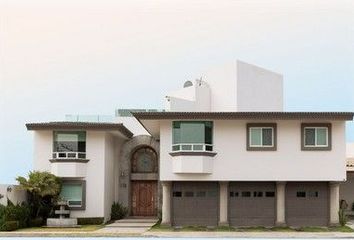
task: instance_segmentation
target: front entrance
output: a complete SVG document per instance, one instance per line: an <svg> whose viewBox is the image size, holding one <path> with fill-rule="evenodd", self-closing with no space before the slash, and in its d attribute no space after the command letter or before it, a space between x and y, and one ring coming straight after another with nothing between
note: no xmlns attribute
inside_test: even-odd
<svg viewBox="0 0 354 240"><path fill-rule="evenodd" d="M156 216L157 214L157 181L133 181L131 182L132 186L132 207L131 212L133 216Z"/></svg>

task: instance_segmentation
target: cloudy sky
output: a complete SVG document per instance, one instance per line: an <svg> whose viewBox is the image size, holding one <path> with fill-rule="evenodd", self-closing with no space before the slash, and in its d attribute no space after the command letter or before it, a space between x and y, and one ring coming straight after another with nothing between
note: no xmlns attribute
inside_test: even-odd
<svg viewBox="0 0 354 240"><path fill-rule="evenodd" d="M65 114L113 114L115 108L161 108L164 94L181 86L184 81L202 76L203 72L211 66L239 59L284 74L285 107L287 111L354 111L354 1L323 1L250 0L218 1L170 0L153 1L55 0L0 0L0 183L13 183L15 176L25 174L32 168L32 134L26 131L24 124L28 122L62 120ZM347 141L354 142L354 124L348 124Z"/></svg>

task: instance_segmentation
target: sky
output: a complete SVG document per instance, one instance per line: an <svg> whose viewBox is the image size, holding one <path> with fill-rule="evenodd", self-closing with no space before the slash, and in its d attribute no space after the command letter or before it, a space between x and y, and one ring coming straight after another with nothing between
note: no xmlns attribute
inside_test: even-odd
<svg viewBox="0 0 354 240"><path fill-rule="evenodd" d="M354 111L354 1L274 0L220 0L216 1L202 0L155 1L55 0L0 0L0 183L15 183L14 177L27 174L32 169L33 151L32 133L26 131L25 122L64 120L65 114L94 114L113 115L116 108L163 108L163 99L166 93L181 87L185 81L201 77L208 68L238 59L281 73L284 77L284 99L286 111ZM354 124L348 123L346 141L354 143Z"/></svg>

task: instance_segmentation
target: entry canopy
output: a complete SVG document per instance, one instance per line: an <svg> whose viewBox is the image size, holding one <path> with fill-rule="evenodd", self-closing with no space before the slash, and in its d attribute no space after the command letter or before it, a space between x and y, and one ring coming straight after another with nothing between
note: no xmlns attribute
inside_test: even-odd
<svg viewBox="0 0 354 240"><path fill-rule="evenodd" d="M135 112L131 114L144 126L144 127L154 138L159 139L160 131L160 121L163 120L301 120L324 121L353 121L354 112Z"/></svg>

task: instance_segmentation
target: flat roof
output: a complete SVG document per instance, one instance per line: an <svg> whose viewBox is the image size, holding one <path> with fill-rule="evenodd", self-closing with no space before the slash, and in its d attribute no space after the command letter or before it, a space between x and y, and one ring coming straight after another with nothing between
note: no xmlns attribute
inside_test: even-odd
<svg viewBox="0 0 354 240"><path fill-rule="evenodd" d="M349 121L353 120L354 112L133 112L132 114L135 118L140 119L205 119L223 119L228 120L241 119L258 119L291 120L311 119L326 120L336 120Z"/></svg>
<svg viewBox="0 0 354 240"><path fill-rule="evenodd" d="M113 131L118 131L126 137L130 139L133 135L134 134L121 123L117 123L95 122L78 122L62 121L60 122L51 122L31 123L27 123L26 126L27 130L90 130Z"/></svg>

